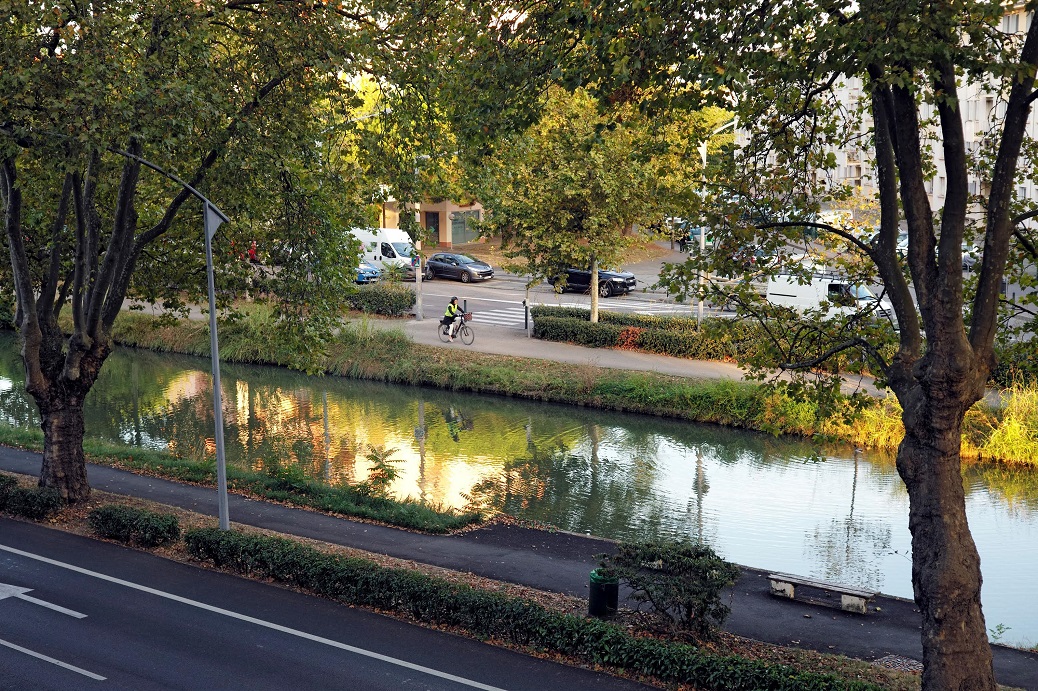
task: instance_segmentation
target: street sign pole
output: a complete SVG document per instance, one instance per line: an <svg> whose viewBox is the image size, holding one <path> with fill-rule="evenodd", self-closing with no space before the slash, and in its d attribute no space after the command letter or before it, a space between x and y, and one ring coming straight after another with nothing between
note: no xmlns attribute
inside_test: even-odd
<svg viewBox="0 0 1038 691"><path fill-rule="evenodd" d="M212 239L221 223L228 220L224 214L207 200L203 202L204 212L205 248L206 253L210 323L211 356L213 380L214 416L219 515L219 529L229 531L229 512L228 503L222 402L216 312L215 289L212 250Z"/></svg>

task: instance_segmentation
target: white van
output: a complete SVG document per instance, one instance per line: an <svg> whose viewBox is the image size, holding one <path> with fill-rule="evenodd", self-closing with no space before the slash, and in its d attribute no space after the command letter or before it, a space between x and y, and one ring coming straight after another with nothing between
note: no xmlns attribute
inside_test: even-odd
<svg viewBox="0 0 1038 691"><path fill-rule="evenodd" d="M846 277L825 269L816 269L809 282L801 283L802 277L786 274L772 275L768 280L765 296L768 301L776 305L792 308L799 312L821 309L823 301L829 304L829 314L841 314L846 315L870 310L876 318L888 320L897 329L896 315L890 302L884 298L881 302L869 288L849 283Z"/></svg>
<svg viewBox="0 0 1038 691"><path fill-rule="evenodd" d="M415 248L409 236L403 230L392 228L354 228L349 231L362 245L362 257L377 268L385 270L394 267L402 267L407 278L414 278L415 274L411 259L415 256Z"/></svg>

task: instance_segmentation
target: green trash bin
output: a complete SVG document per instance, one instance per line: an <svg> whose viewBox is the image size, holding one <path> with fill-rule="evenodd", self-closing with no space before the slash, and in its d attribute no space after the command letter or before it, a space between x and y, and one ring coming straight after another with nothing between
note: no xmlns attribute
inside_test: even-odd
<svg viewBox="0 0 1038 691"><path fill-rule="evenodd" d="M589 595L589 604L588 611L590 616L602 618L614 615L618 607L618 580L616 576L603 569L595 569L590 572Z"/></svg>

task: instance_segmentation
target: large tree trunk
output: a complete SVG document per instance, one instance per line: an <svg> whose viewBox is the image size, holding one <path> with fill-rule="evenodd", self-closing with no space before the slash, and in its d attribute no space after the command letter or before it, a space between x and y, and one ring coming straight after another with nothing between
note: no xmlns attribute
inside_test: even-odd
<svg viewBox="0 0 1038 691"><path fill-rule="evenodd" d="M53 402L39 404L44 435L44 453L39 486L57 488L68 503L84 502L89 496L90 488L87 478L85 457L83 450L84 426L83 409L81 403Z"/></svg>
<svg viewBox="0 0 1038 691"><path fill-rule="evenodd" d="M910 495L909 527L912 537L913 584L915 600L922 614L922 639L924 655L923 689L988 690L995 688L992 660L980 598L982 580L979 555L967 524L960 455L962 413L949 414L947 402L940 404L926 399L914 410L905 409L906 435L898 450L897 467Z"/></svg>

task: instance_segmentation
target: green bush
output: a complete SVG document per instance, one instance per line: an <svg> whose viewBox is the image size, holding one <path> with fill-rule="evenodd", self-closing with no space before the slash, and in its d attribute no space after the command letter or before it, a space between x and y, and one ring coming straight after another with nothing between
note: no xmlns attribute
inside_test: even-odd
<svg viewBox="0 0 1038 691"><path fill-rule="evenodd" d="M573 318L543 317L534 321L534 337L552 341L570 342L589 347L612 347L617 345L623 327L609 324L593 324L588 321Z"/></svg>
<svg viewBox="0 0 1038 691"><path fill-rule="evenodd" d="M174 514L159 513L137 508L113 505L106 505L91 511L88 516L88 522L94 533L101 537L117 540L126 543L135 543L144 547L153 547L177 541L181 533L178 519Z"/></svg>
<svg viewBox="0 0 1038 691"><path fill-rule="evenodd" d="M406 314L414 307L416 300L414 291L408 286L394 282L383 282L358 287L356 291L347 296L347 301L352 309L382 316L400 316Z"/></svg>
<svg viewBox="0 0 1038 691"><path fill-rule="evenodd" d="M191 530L184 536L189 551L197 558L250 575L277 580L344 603L403 613L428 623L462 628L481 638L494 638L580 658L589 664L608 665L667 680L697 685L702 688L747 689L770 689L776 691L834 691L838 689L864 691L878 688L863 682L847 681L835 676L803 672L784 665L709 655L692 646L634 635L622 627L602 621L549 611L539 604L500 593L483 591L413 571L386 567L362 559L326 554L284 538L251 535L214 529Z"/></svg>
<svg viewBox="0 0 1038 691"><path fill-rule="evenodd" d="M5 509L8 497L13 490L17 487L17 481L15 477L4 474L0 474L0 511Z"/></svg>
<svg viewBox="0 0 1038 691"><path fill-rule="evenodd" d="M692 631L701 636L711 635L715 627L721 627L731 611L721 600L722 591L732 585L739 576L739 568L717 556L708 545L695 543L660 540L637 543L620 543L615 554L603 556L601 566L634 591L633 599L645 605L661 620L673 627Z"/></svg>
<svg viewBox="0 0 1038 691"><path fill-rule="evenodd" d="M59 491L53 488L43 487L22 488L14 487L7 491L4 502L4 508L7 512L33 520L42 520L52 515L65 506L65 502Z"/></svg>

